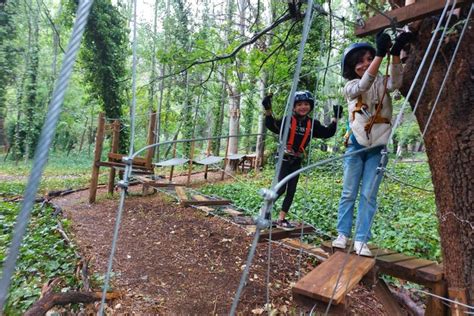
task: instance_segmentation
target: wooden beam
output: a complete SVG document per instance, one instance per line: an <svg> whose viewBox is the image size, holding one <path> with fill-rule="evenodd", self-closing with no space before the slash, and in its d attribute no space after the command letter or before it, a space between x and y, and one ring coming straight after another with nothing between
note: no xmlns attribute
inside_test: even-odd
<svg viewBox="0 0 474 316"><path fill-rule="evenodd" d="M155 143L155 133L154 133L156 125L156 112L152 112L150 118L147 140L147 145L150 145ZM152 169L152 159L154 154L155 148L156 147L150 147L147 151L145 157L145 164L148 168Z"/></svg>
<svg viewBox="0 0 474 316"><path fill-rule="evenodd" d="M389 288L383 279L379 279L375 285L374 292L377 298L379 299L388 315L401 316L406 314L398 303L394 298ZM430 315L429 313L425 315Z"/></svg>
<svg viewBox="0 0 474 316"><path fill-rule="evenodd" d="M438 14L443 11L446 1L447 0L418 0L413 4L399 8L383 13L394 19L401 25L414 21ZM380 14L378 14L368 19L362 27L356 27L355 36L362 37L377 33L379 31L391 26L391 21L386 17ZM457 7L468 2L468 0L457 0Z"/></svg>
<svg viewBox="0 0 474 316"><path fill-rule="evenodd" d="M115 120L112 124L112 144L111 153L117 153L119 149L120 127L120 122L119 120ZM108 184L108 194L113 195L114 188L115 184L115 180L116 172L115 168L110 168Z"/></svg>
<svg viewBox="0 0 474 316"><path fill-rule="evenodd" d="M426 306L425 315L447 315L447 309L443 301L438 298L434 297L430 295L427 298ZM435 283L430 286L430 292L434 294L442 297L446 297L448 293L447 285L445 281L442 281Z"/></svg>
<svg viewBox="0 0 474 316"><path fill-rule="evenodd" d="M100 162L103 146L105 126L105 120L104 113L101 112L99 115L98 122L94 155L94 162L92 168L91 182L90 186L89 195L89 203L95 203L100 169Z"/></svg>
<svg viewBox="0 0 474 316"><path fill-rule="evenodd" d="M111 152L108 154L108 158L113 161L110 162L122 162L122 158L126 156L126 155L118 153ZM135 157L133 160L133 164L135 165L139 165L145 168L149 169L153 168L151 166L149 167L146 166L146 159L141 157Z"/></svg>

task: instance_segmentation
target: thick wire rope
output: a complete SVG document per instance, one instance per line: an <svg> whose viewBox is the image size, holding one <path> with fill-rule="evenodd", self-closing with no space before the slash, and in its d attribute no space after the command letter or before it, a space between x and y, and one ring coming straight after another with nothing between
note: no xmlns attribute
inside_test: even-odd
<svg viewBox="0 0 474 316"><path fill-rule="evenodd" d="M434 112L439 101L440 97L450 73L453 64L458 51L458 50L463 38L468 25L474 5L472 3L467 17L462 30L452 57L449 65L445 73L445 75L442 83L440 88L439 89L436 99L431 111L423 132L422 134L423 138L424 138L431 121ZM442 40L440 40L441 44Z"/></svg>
<svg viewBox="0 0 474 316"><path fill-rule="evenodd" d="M437 57L442 44L443 44L443 40L447 31L449 23L451 19L453 12L454 12L457 0L453 0L453 2L452 6L445 23L444 27L433 56L426 75L416 101L413 111L413 115L415 115L415 113L419 105L420 100L424 93L428 80ZM444 19L440 17L440 20L438 24L439 26L442 21ZM447 6L449 2L450 4L450 0L448 0L445 7L447 10Z"/></svg>
<svg viewBox="0 0 474 316"><path fill-rule="evenodd" d="M135 125L136 92L136 87L137 47L137 1L133 0L133 35L132 58L132 98L130 110L130 134L129 155L132 155L134 151ZM117 212L114 228L114 233L112 241L110 254L106 273L104 281L99 314L101 316L104 314L105 301L110 279L115 252L120 228L124 202L127 188L122 186L120 201L120 206ZM132 169L129 164L127 164L125 173L129 175L131 174Z"/></svg>
<svg viewBox="0 0 474 316"><path fill-rule="evenodd" d="M306 214L307 209L309 209L308 205L309 203L307 199L309 195L308 184L308 177L305 177L304 188L305 193L304 196L305 207L301 210L300 223L301 221L300 236L300 242L302 243L304 235L304 229ZM308 146L308 156L306 164L307 166L311 164L312 141L313 130L314 128L314 124L311 124L311 134L310 132L311 137ZM301 276L301 269L302 261L303 249L301 246L298 256L297 269L297 273L296 275L299 279ZM318 93L319 80L319 76L316 76L314 91L315 100ZM321 32L320 45L320 50L321 52L324 42L324 36L325 38L324 32ZM316 119L316 109L313 109L312 122ZM322 63L322 53L319 56L319 62Z"/></svg>
<svg viewBox="0 0 474 316"><path fill-rule="evenodd" d="M3 310L12 276L14 272L23 237L26 231L43 170L47 162L49 150L53 140L56 128L65 94L73 69L74 64L81 41L87 23L87 19L94 0L84 0L79 3L76 15L77 15L73 28L70 41L68 45L57 83L53 92L51 100L35 153L33 165L26 188L21 210L17 218L11 244L5 261L0 284L0 312Z"/></svg>
<svg viewBox="0 0 474 316"><path fill-rule="evenodd" d="M305 45L309 33L310 27L311 17L313 13L313 0L308 0L307 11L304 20L303 30L296 67L293 79L292 86L285 110L286 119L284 124L282 121L282 126L289 126L294 104L295 93L299 78ZM247 262L244 270L235 296L231 308L230 315L235 315L235 314L239 300L247 279L252 261L255 253L257 244L259 239L262 226L267 226L267 224L263 225L262 224L267 213L272 211L271 209L262 207L260 217L261 221L257 222L257 227L247 260ZM278 160L275 175L272 181L272 188L277 183L279 174L281 168L285 146L289 133L288 128L285 128L282 139L281 134L283 127L280 131L280 142L278 154Z"/></svg>

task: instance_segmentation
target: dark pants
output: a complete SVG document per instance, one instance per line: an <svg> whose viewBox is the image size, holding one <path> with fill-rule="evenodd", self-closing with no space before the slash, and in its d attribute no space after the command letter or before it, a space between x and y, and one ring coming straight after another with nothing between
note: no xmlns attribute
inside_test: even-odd
<svg viewBox="0 0 474 316"><path fill-rule="evenodd" d="M297 175L291 179L277 192L278 198L286 192L286 195L283 201L282 207L282 211L286 213L288 212L291 206L296 191L299 175ZM301 162L302 162L301 158L294 157L290 156L285 156L282 163L278 179L280 181L288 175L301 168Z"/></svg>

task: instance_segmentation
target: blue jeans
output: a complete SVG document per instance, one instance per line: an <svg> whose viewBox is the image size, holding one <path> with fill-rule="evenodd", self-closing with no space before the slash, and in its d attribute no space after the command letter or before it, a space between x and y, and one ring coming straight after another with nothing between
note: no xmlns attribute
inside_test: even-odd
<svg viewBox="0 0 474 316"><path fill-rule="evenodd" d="M353 155L346 157L344 161L344 168L343 189L338 210L338 216L337 231L347 237L351 236L354 208L357 196L360 188L360 193L356 224L355 239L357 241L367 242L371 238L370 228L377 205L376 197L381 182L382 176L377 171L382 156L381 151L384 147L381 146ZM365 147L355 143L348 146L346 153L354 152Z"/></svg>

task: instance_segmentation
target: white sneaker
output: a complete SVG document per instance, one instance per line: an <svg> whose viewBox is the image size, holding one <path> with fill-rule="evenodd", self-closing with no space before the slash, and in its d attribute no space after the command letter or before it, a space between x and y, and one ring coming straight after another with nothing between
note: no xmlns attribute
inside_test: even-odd
<svg viewBox="0 0 474 316"><path fill-rule="evenodd" d="M373 257L373 255L368 247L366 243L359 241L355 241L354 244L354 248L355 252L359 255L370 257Z"/></svg>
<svg viewBox="0 0 474 316"><path fill-rule="evenodd" d="M332 242L332 245L333 247L345 249L347 244L348 239L345 235L341 234L339 234L337 238Z"/></svg>

